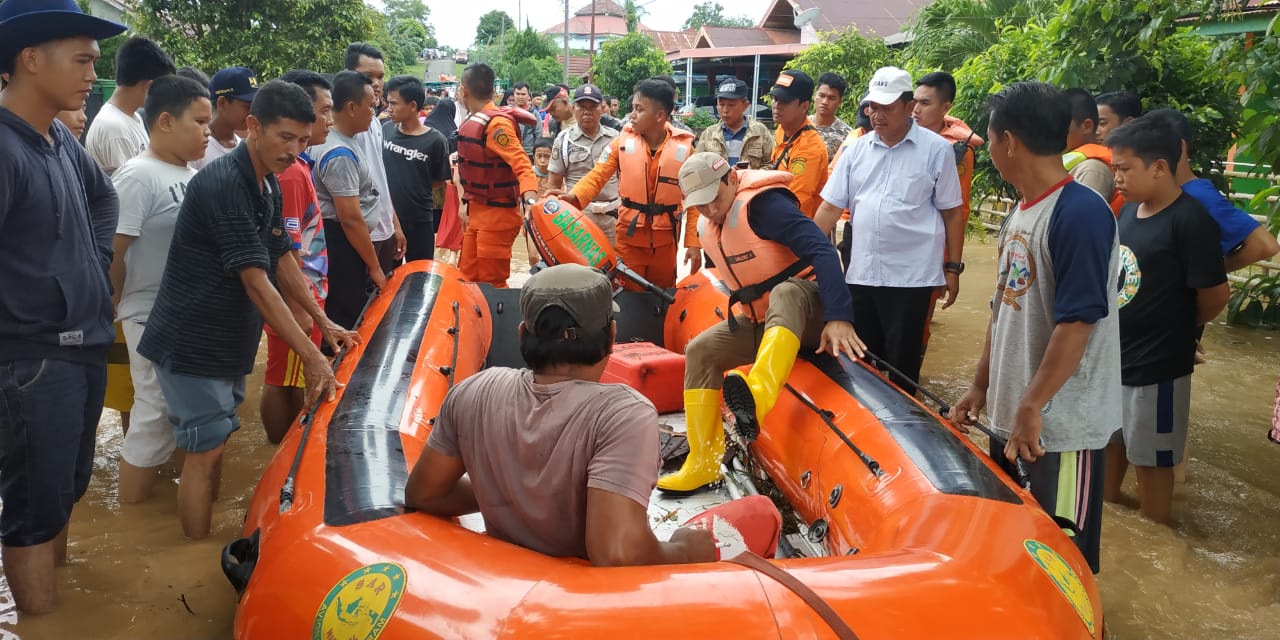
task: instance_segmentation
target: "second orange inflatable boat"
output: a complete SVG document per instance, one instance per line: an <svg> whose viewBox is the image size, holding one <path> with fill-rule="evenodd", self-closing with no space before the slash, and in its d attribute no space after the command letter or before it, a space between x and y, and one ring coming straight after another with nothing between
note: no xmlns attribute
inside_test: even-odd
<svg viewBox="0 0 1280 640"><path fill-rule="evenodd" d="M320 405L292 430L261 478L245 521L244 538L227 546L223 564L240 594L234 636L243 640L481 638L836 638L830 626L796 593L754 570L727 563L597 569L582 561L549 557L485 536L478 518L450 520L404 511L404 484L425 443L440 402L452 384L488 366L520 366L515 327L519 320L518 290L497 290L466 283L450 266L421 261L399 268L358 327L366 342L341 360L336 377L345 384L336 402ZM772 562L817 592L862 639L984 638L1100 638L1103 621L1098 591L1086 563L1060 528L964 436L866 365L824 357L800 361L750 451L753 474L765 474L801 521ZM682 281L673 306L651 293L620 293L619 341L644 340L678 351L700 330L723 319L726 295L712 270ZM655 496L654 514L668 530L708 504L754 490L758 477L732 469L726 488L702 497L703 507Z"/></svg>

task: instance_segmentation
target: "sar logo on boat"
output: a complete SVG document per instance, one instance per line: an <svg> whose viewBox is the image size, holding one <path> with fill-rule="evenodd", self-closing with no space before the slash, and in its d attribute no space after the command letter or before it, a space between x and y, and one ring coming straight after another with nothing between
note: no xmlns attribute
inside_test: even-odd
<svg viewBox="0 0 1280 640"><path fill-rule="evenodd" d="M1095 624L1093 608L1087 592L1082 582L1074 571L1056 551L1038 540L1026 539L1023 544L1031 557L1060 591L1079 616L1091 635L1095 635Z"/></svg>
<svg viewBox="0 0 1280 640"><path fill-rule="evenodd" d="M544 203L543 210L544 214L553 214L561 210L560 204L558 200L552 199Z"/></svg>
<svg viewBox="0 0 1280 640"><path fill-rule="evenodd" d="M348 574L329 591L320 605L313 625L312 640L374 640L379 637L384 627L394 613L403 595L406 582L405 572L402 566L392 563L376 563L359 568Z"/></svg>

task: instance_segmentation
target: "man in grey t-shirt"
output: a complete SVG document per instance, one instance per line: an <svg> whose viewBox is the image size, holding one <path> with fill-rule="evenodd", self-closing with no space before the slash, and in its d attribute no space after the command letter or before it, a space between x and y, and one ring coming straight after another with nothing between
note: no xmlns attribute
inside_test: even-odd
<svg viewBox="0 0 1280 640"><path fill-rule="evenodd" d="M599 384L617 332L611 282L601 273L578 264L552 266L532 276L521 291L520 349L530 369L490 368L457 384L444 399L436 423L405 487L405 506L436 515L453 516L480 511L489 535L551 556L585 558L597 566L672 564L715 561L720 551L708 531L687 525L676 530L668 542L660 542L651 531L646 509L658 474L658 423L653 405L636 391L622 385ZM769 500L754 496L712 509L720 523L747 532L738 521L776 522L778 529L744 537L748 545L762 541L775 544L782 519ZM583 364L583 354L593 354L597 361ZM564 353L568 343L574 342L574 355ZM769 554L768 548L751 547L756 553ZM465 472L470 482L459 482Z"/></svg>
<svg viewBox="0 0 1280 640"><path fill-rule="evenodd" d="M990 99L991 115L988 136L993 161L1003 177L1024 197L1011 213L1000 235L999 269L986 343L971 387L951 411L952 421L971 424L988 404L994 432L991 457L1008 466L1025 463L1031 492L1047 513L1073 525L1072 537L1094 572L1098 571L1106 444L1122 422L1119 323L1115 285L1120 260L1116 224L1108 204L1094 191L1074 182L1059 160L1070 123L1070 110L1060 90L1042 82L1021 82L1010 85Z"/></svg>
<svg viewBox="0 0 1280 640"><path fill-rule="evenodd" d="M307 152L314 161L313 178L325 228L329 265L329 294L326 300L326 310L330 318L341 326L353 329L364 306L371 285L381 289L386 285L386 262L396 249L389 241L377 242L372 235L379 225L384 213L382 194L373 177L371 162L381 163L381 154L371 159L356 138L357 134L368 131L373 121L374 94L371 81L363 75L352 71L343 71L335 75L332 83L333 109L333 125L325 143Z"/></svg>

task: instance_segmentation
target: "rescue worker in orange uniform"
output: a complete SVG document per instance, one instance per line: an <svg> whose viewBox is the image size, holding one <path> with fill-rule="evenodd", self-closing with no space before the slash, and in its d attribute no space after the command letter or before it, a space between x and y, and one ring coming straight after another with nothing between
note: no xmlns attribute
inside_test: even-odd
<svg viewBox="0 0 1280 640"><path fill-rule="evenodd" d="M746 441L754 440L762 420L774 406L801 348L861 358L866 347L853 328L853 304L836 251L816 224L801 211L797 197L787 188L794 178L788 172L766 170L735 170L718 153L695 153L679 171L679 183L687 205L700 207L699 233L703 247L726 281L735 316L699 334L687 345L684 399L690 453L679 471L658 479L657 487L671 493L686 493L719 480L725 443L720 411L720 395L734 414L739 434ZM755 361L747 375L732 369Z"/></svg>
<svg viewBox="0 0 1280 640"><path fill-rule="evenodd" d="M945 72L933 72L923 76L915 82L913 117L918 125L939 134L953 145L963 202L961 206L966 220L970 215L970 200L976 150L986 142L960 119L948 114L956 93L956 84L953 76ZM924 328L921 355L925 354L931 334L930 325L938 301L942 296L945 289L936 289L932 296L928 316ZM951 260L944 252L942 259L944 264Z"/></svg>
<svg viewBox="0 0 1280 640"><path fill-rule="evenodd" d="M788 70L781 73L770 92L773 102L773 116L777 124L776 141L772 156L771 168L794 175L789 187L799 200L800 210L812 219L821 203L820 193L826 182L829 171L829 160L826 142L809 121L809 113L815 88L813 79L804 71Z"/></svg>
<svg viewBox="0 0 1280 640"><path fill-rule="evenodd" d="M466 280L505 289L510 272L512 246L521 228L524 207L536 199L538 183L532 164L524 152L517 126L535 124L536 120L528 111L516 108L497 108L493 102L494 71L486 64L473 64L464 70L458 92L458 99L471 115L458 129L458 171L468 209L468 221L462 240L459 268Z"/></svg>
<svg viewBox="0 0 1280 640"><path fill-rule="evenodd" d="M674 93L669 83L653 78L636 83L630 122L608 147L593 169L563 198L581 209L581 203L591 203L615 172L619 177L619 194L622 200L616 227L616 247L621 260L650 282L665 289L674 288L676 281L677 242L681 231L682 194L677 180L680 167L693 154L695 139L691 133L673 127L668 119L674 108ZM686 208L683 221L685 254L684 261L695 272L701 268L702 257L696 231L698 213ZM627 289L642 290L637 284L626 282Z"/></svg>
<svg viewBox="0 0 1280 640"><path fill-rule="evenodd" d="M1071 174L1075 181L1091 188L1106 200L1117 217L1126 202L1115 186L1115 179L1110 148L1099 143L1096 129L1099 116L1097 104L1091 94L1082 89L1072 88L1063 92L1071 105L1072 120L1068 133L1067 147L1070 151L1063 155L1064 168Z"/></svg>

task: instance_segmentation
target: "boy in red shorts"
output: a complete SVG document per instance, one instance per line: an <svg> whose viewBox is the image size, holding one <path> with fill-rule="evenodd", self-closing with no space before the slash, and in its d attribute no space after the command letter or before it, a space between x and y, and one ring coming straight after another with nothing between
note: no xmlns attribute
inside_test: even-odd
<svg viewBox="0 0 1280 640"><path fill-rule="evenodd" d="M278 175L282 193L284 224L293 241L291 254L299 263L310 281L318 304L323 310L328 288L327 275L327 257L324 230L315 189L311 176L312 159L304 152L289 169ZM260 414L268 440L278 445L304 407L304 380L302 360L270 327L266 326L268 357L260 406ZM332 118L331 84L320 74L306 70L294 70L285 74L281 79L301 86L312 97L316 118L309 143L314 146L325 143ZM294 317L317 346L321 346L322 338L319 329L305 311L295 305L291 305Z"/></svg>

